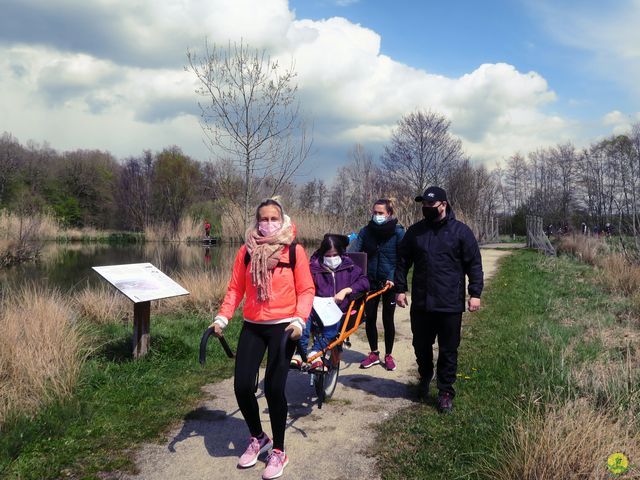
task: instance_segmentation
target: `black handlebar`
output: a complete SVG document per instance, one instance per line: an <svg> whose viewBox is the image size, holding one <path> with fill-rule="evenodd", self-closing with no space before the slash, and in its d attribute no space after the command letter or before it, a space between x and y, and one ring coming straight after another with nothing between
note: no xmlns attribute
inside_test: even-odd
<svg viewBox="0 0 640 480"><path fill-rule="evenodd" d="M204 333L201 339L200 345L199 356L199 363L204 366L206 359L206 350L209 337L214 334L214 327L209 327ZM223 336L218 338L228 358L234 358L234 354L227 342Z"/></svg>

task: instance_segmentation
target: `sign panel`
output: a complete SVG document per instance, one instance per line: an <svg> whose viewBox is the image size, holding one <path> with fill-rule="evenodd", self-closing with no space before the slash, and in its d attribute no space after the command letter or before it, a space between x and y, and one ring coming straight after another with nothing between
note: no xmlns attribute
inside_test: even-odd
<svg viewBox="0 0 640 480"><path fill-rule="evenodd" d="M105 266L92 267L93 269L126 296L135 303L137 303L190 294L189 292L150 263L140 263L138 264L132 264Z"/></svg>

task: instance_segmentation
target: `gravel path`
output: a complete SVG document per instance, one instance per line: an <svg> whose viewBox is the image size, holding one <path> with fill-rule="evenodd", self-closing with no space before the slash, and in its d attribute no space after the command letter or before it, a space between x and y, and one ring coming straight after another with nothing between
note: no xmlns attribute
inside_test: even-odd
<svg viewBox="0 0 640 480"><path fill-rule="evenodd" d="M282 478L327 480L350 479L375 479L380 478L375 468L375 459L367 455L367 448L372 445L374 438L373 426L414 402L412 390L406 386L416 383L417 372L412 348L408 309L397 308L396 313L396 340L393 354L399 368L391 373L378 365L363 371L358 364L369 351L363 327L352 338L352 348L343 352L339 383L332 399L319 410L316 405L314 388L309 384L309 375L294 371L290 372L287 388L287 396L290 404L285 444L290 461ZM233 378L221 382L203 387L207 397L200 407L189 414L181 425L167 433L168 442L160 444L146 444L136 453L137 475L122 477L127 479L166 480L259 479L265 462L259 461L256 466L247 470L236 469L237 458L245 448L248 437L246 426L238 409L233 392ZM496 270L498 258L510 254L510 250L482 249L485 279L490 278ZM261 407L264 429L270 434L266 402L259 387L259 403Z"/></svg>

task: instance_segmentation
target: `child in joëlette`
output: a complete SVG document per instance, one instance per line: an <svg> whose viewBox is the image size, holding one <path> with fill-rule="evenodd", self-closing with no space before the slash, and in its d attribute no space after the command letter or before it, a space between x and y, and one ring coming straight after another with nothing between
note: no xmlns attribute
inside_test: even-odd
<svg viewBox="0 0 640 480"><path fill-rule="evenodd" d="M353 296L369 289L369 282L367 277L359 267L345 254L349 239L344 235L327 234L321 243L320 247L312 256L310 262L310 268L318 297L332 297L340 309L345 313ZM312 350L307 356L311 356L323 348L339 334L340 322L330 326L319 326L322 322L314 321L315 312L312 311L310 318L306 321L305 328L300 339L300 347L307 353L311 332L314 336ZM301 366L301 357L296 355L292 360L293 365ZM322 361L318 359L310 366L313 368L322 367Z"/></svg>

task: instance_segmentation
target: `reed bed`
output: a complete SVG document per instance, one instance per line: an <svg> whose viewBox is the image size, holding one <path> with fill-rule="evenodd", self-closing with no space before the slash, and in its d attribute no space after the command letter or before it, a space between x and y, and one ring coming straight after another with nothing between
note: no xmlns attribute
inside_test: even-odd
<svg viewBox="0 0 640 480"><path fill-rule="evenodd" d="M164 313L169 313L177 311L185 311L208 314L212 312L220 305L225 294L230 276L230 269L212 271L194 270L177 274L174 278L176 282L191 293L188 295L166 299L159 301L157 307L157 311Z"/></svg>
<svg viewBox="0 0 640 480"><path fill-rule="evenodd" d="M590 265L597 265L602 256L608 253L609 249L606 243L603 239L596 237L581 235L562 236L557 249L559 253L565 253L573 256L581 261Z"/></svg>
<svg viewBox="0 0 640 480"><path fill-rule="evenodd" d="M511 428L507 434L507 443L500 456L499 467L489 468L488 477L497 480L560 480L583 479L603 480L612 478L607 462L610 456L617 453L623 453L630 459L640 458L640 446L634 431L634 423L633 418L620 415L615 418L593 407L585 399L571 401L561 406L550 406L544 412L536 411L527 412ZM639 478L632 473L633 477L624 476L623 478Z"/></svg>
<svg viewBox="0 0 640 480"><path fill-rule="evenodd" d="M76 383L87 352L86 346L80 325L69 301L65 299L59 291L42 289L32 286L26 286L3 296L0 317L0 403L0 425L2 425L9 415L20 413L32 414L41 406L58 399L70 396Z"/></svg>
<svg viewBox="0 0 640 480"><path fill-rule="evenodd" d="M119 292L113 288L105 285L101 285L94 288L88 287L76 293L72 298L73 307L80 317L93 323L100 324L117 323L127 321L132 310L131 302Z"/></svg>

